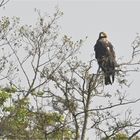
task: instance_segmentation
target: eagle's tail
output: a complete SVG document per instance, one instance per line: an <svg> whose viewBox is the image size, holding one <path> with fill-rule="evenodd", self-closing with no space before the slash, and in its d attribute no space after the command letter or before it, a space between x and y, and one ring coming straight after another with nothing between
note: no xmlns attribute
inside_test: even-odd
<svg viewBox="0 0 140 140"><path fill-rule="evenodd" d="M112 83L114 83L115 75L115 64L114 61L111 65L110 77L111 75L112 77Z"/></svg>
<svg viewBox="0 0 140 140"><path fill-rule="evenodd" d="M112 75L112 83L114 83L115 75L115 71L114 73L115 69L114 68Z"/></svg>
<svg viewBox="0 0 140 140"><path fill-rule="evenodd" d="M109 73L105 73L105 85L107 85L112 84Z"/></svg>
<svg viewBox="0 0 140 140"><path fill-rule="evenodd" d="M115 75L115 60L111 59L113 58L108 57L107 58L103 58L101 62L100 59L98 62L100 67L104 73L105 81L105 85L108 85L114 83Z"/></svg>

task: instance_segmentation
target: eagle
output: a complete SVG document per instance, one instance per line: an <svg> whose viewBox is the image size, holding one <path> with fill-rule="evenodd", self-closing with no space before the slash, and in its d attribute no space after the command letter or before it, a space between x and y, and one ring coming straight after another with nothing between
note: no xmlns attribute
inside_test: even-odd
<svg viewBox="0 0 140 140"><path fill-rule="evenodd" d="M104 74L105 84L106 85L112 84L114 82L115 72L115 67L117 66L115 53L113 47L113 45L109 42L107 38L107 34L104 32L100 32L99 34L99 38L98 38L94 47L95 55L95 59L96 57L99 67L100 68L101 68Z"/></svg>

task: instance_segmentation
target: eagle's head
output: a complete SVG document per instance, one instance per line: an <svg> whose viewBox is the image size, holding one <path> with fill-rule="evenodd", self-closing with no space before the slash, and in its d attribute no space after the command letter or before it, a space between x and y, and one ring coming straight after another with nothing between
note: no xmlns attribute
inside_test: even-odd
<svg viewBox="0 0 140 140"><path fill-rule="evenodd" d="M107 34L104 32L100 32L99 35L99 39L102 38L107 38Z"/></svg>

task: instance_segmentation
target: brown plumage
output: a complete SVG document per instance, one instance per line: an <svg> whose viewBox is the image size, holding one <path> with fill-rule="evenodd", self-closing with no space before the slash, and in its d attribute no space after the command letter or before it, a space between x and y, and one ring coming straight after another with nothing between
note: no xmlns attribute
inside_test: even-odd
<svg viewBox="0 0 140 140"><path fill-rule="evenodd" d="M97 59L99 66L102 70L104 73L105 81L105 85L112 84L114 82L115 72L116 61L115 58L115 53L113 49L113 45L108 41L106 33L102 32L99 35L99 37L94 47L95 53L95 58ZM111 79L112 76L112 81Z"/></svg>

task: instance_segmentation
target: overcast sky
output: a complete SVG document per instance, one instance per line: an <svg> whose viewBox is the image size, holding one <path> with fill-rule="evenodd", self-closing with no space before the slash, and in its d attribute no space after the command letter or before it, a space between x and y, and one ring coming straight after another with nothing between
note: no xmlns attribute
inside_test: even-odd
<svg viewBox="0 0 140 140"><path fill-rule="evenodd" d="M23 23L33 24L37 16L34 10L35 8L40 9L42 13L46 12L51 14L55 12L55 6L59 7L60 10L64 12L63 16L60 20L60 24L62 32L67 35L72 37L75 41L88 36L88 38L83 48L84 52L81 56L86 59L93 51L93 47L98 37L99 32L103 31L107 33L110 41L111 41L115 48L117 58L121 57L128 58L130 55L131 48L131 44L135 37L136 37L136 33L140 33L140 2L135 0L78 0L23 0L10 0L10 2L6 5L5 9L0 9L0 16L16 16L20 17ZM140 74L132 74L131 78L135 81L132 86L128 92L135 96L140 97L139 89L140 78ZM138 108L135 109L138 111ZM92 138L89 139L92 140Z"/></svg>
<svg viewBox="0 0 140 140"><path fill-rule="evenodd" d="M123 56L130 50L129 48L136 35L137 32L140 33L140 20L139 16L140 10L140 2L133 0L96 0L41 0L11 0L6 6L5 10L0 9L0 16L6 15L9 16L19 16L24 23L31 24L34 22L37 16L35 12L34 13L34 8L40 9L42 12L53 13L55 10L55 6L59 6L60 10L64 12L64 16L60 20L63 33L68 35L75 39L85 38L85 36L88 36L87 44L86 49L88 54L88 50L92 48L96 41L100 31L104 31L107 33L110 40L113 44L115 48L118 57Z"/></svg>

